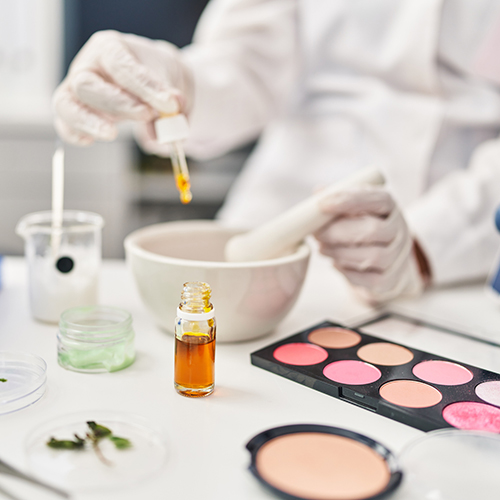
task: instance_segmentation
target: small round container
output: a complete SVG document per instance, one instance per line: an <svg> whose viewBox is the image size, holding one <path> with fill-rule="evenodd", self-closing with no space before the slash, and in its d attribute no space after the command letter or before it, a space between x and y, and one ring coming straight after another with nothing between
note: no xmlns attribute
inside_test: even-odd
<svg viewBox="0 0 500 500"><path fill-rule="evenodd" d="M29 406L39 400L43 395L45 391L47 378L46 375L47 366L45 361L41 358L30 353L9 351L0 351L0 414L13 412Z"/></svg>
<svg viewBox="0 0 500 500"><path fill-rule="evenodd" d="M63 312L60 317L58 338L58 363L64 368L74 371L88 373L114 372L125 368L132 364L135 358L134 339L135 335L132 326L132 317L128 312L118 308L103 306L89 306L85 307L76 307Z"/></svg>
<svg viewBox="0 0 500 500"><path fill-rule="evenodd" d="M273 428L259 434L248 442L247 448L251 454L250 470L258 480L272 492L287 500L378 500L393 492L401 482L402 473L393 454L383 445L366 436L348 430L330 426L311 424L297 424Z"/></svg>

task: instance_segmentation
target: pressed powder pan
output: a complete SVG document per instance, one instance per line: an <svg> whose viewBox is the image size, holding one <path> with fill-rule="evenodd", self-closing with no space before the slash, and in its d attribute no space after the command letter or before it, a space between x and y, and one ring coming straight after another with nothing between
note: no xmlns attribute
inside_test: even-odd
<svg viewBox="0 0 500 500"><path fill-rule="evenodd" d="M381 444L363 435L344 429L329 426L308 424L299 424L274 428L263 432L254 437L246 446L251 454L250 470L260 482L276 494L286 499L303 500L356 500L381 499L394 490L400 483L402 474L392 453Z"/></svg>
<svg viewBox="0 0 500 500"><path fill-rule="evenodd" d="M344 429L322 425L302 424L273 428L258 434L246 445L251 454L250 470L261 483L278 496L290 500L370 500L381 499L398 489L398 497L407 500L437 499L442 500L497 500L500 489L500 436L491 433L452 429L443 429L429 432L407 444L396 459L387 448L366 436Z"/></svg>

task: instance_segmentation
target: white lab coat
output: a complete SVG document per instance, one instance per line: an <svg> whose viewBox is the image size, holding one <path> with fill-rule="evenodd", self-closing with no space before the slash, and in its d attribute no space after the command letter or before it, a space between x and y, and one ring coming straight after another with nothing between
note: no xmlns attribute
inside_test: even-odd
<svg viewBox="0 0 500 500"><path fill-rule="evenodd" d="M212 0L199 24L194 43L183 52L194 73L195 99L190 119L193 133L187 149L193 156L213 156L262 134L255 150L232 189L219 217L231 225L252 226L267 220L309 195L313 190L345 176L368 164L378 164L385 170L390 191L401 206L412 231L429 258L435 284L443 284L486 276L500 244L494 225L494 211L500 203L500 84L500 44L500 0Z"/></svg>

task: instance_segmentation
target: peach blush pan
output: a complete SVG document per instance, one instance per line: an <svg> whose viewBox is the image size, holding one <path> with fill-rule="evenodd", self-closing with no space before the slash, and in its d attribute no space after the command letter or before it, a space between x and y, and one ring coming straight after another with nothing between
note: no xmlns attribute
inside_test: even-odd
<svg viewBox="0 0 500 500"><path fill-rule="evenodd" d="M384 384L380 389L380 395L386 400L396 405L411 408L425 408L433 406L439 403L442 399L442 395L438 390L431 386L418 381L408 380L396 380Z"/></svg>

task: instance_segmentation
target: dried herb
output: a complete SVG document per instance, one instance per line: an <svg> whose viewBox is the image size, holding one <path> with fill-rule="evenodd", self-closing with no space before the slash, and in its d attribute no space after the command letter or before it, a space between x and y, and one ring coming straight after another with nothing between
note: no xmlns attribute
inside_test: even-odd
<svg viewBox="0 0 500 500"><path fill-rule="evenodd" d="M107 437L112 435L112 433L110 429L101 425L100 425L93 421L90 421L86 423L91 430L91 432L95 438L100 439L104 437Z"/></svg>
<svg viewBox="0 0 500 500"><path fill-rule="evenodd" d="M86 441L75 434L75 441L69 440L56 440L55 438L51 437L47 444L50 447L56 449L83 449Z"/></svg>
<svg viewBox="0 0 500 500"><path fill-rule="evenodd" d="M108 428L93 421L88 421L86 425L90 428L83 439L76 434L74 434L75 440L58 440L53 437L45 444L53 449L82 450L85 448L85 444L88 443L93 449L100 461L111 467L112 463L102 453L98 443L104 439L108 439L114 444L117 449L121 450L129 448L132 446L130 440L113 435L112 431Z"/></svg>
<svg viewBox="0 0 500 500"><path fill-rule="evenodd" d="M4 382L2 383L9 381L5 378L0 378L0 382Z"/></svg>
<svg viewBox="0 0 500 500"><path fill-rule="evenodd" d="M109 438L114 444L117 449L126 449L132 447L131 443L128 439L115 436L110 436L110 438Z"/></svg>

